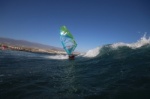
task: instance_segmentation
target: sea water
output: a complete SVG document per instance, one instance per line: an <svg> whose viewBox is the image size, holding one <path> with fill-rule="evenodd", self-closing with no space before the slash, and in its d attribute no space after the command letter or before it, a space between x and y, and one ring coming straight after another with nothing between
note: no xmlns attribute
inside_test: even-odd
<svg viewBox="0 0 150 99"><path fill-rule="evenodd" d="M43 54L26 52L18 51L4 50L0 50L0 99L150 99L150 39L145 37L135 43L128 44L126 43L118 43L106 45L90 50L86 53L81 55L76 56L76 59L72 61L68 60L66 55L61 55Z"/></svg>

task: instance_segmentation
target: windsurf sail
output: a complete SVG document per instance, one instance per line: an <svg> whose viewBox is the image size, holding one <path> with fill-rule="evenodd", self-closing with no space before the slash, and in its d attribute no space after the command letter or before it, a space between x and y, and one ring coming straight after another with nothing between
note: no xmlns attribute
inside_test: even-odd
<svg viewBox="0 0 150 99"><path fill-rule="evenodd" d="M75 41L73 36L66 27L67 26L62 26L60 30L60 38L62 45L64 49L68 55L71 55L77 46L77 45L76 41Z"/></svg>

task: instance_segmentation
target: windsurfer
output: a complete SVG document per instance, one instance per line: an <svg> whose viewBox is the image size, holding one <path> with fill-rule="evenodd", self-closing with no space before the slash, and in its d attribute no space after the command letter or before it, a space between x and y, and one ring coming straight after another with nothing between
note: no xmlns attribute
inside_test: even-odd
<svg viewBox="0 0 150 99"><path fill-rule="evenodd" d="M60 38L62 45L64 48L64 49L68 55L68 57L70 60L74 60L75 55L72 54L76 47L77 47L77 43L75 41L73 36L64 25L63 27L62 25L60 33ZM64 33L66 34L61 34Z"/></svg>

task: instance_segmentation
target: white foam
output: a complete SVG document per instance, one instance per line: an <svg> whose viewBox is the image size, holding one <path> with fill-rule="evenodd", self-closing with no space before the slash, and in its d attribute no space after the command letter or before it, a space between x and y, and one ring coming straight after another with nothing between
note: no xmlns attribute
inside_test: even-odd
<svg viewBox="0 0 150 99"><path fill-rule="evenodd" d="M101 47L97 47L97 48L92 49L85 53L86 54L82 56L84 57L93 57L97 56L100 52Z"/></svg>
<svg viewBox="0 0 150 99"><path fill-rule="evenodd" d="M68 59L68 55L54 55L50 56L44 56L45 58L52 59L58 59L59 60Z"/></svg>
<svg viewBox="0 0 150 99"><path fill-rule="evenodd" d="M141 39L134 43L128 44L130 43L125 43L121 42L112 44L111 47L115 49L117 49L119 47L123 46L127 46L133 49L140 48L142 46L147 45L145 44L150 44L150 37L148 38L146 38L146 33Z"/></svg>
<svg viewBox="0 0 150 99"><path fill-rule="evenodd" d="M141 37L141 39L134 43L129 43L131 44L127 43L119 42L120 43L115 43L109 46L112 47L110 48L117 49L118 47L127 46L133 49L139 48L147 44L150 44L150 37L148 38L146 38L146 34L145 33L143 37ZM103 47L97 47L95 48L90 50L83 55L80 56L87 57L93 57L97 56L100 52L100 49Z"/></svg>

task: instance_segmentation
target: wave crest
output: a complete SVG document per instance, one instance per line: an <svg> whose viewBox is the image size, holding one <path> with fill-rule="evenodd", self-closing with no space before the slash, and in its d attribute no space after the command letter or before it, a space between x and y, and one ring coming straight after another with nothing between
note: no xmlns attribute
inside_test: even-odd
<svg viewBox="0 0 150 99"><path fill-rule="evenodd" d="M102 52L106 50L106 52L109 48L109 50L114 49L118 49L120 47L128 47L132 49L134 49L142 47L142 46L150 44L150 37L148 38L147 39L146 35L145 33L143 37L141 37L141 39L134 43L126 43L120 42L108 45L100 46L102 47L97 47L86 52L83 56L84 57L94 57L98 56L101 52L102 50Z"/></svg>
<svg viewBox="0 0 150 99"><path fill-rule="evenodd" d="M93 57L97 56L100 52L101 47L97 47L97 48L89 50L84 56L85 57Z"/></svg>
<svg viewBox="0 0 150 99"><path fill-rule="evenodd" d="M125 46L129 47L133 49L139 48L145 45L150 44L150 37L148 38L146 38L146 33L141 39L134 43L128 44L130 43L125 43L121 42L112 44L111 47L115 49L117 49L119 47Z"/></svg>

